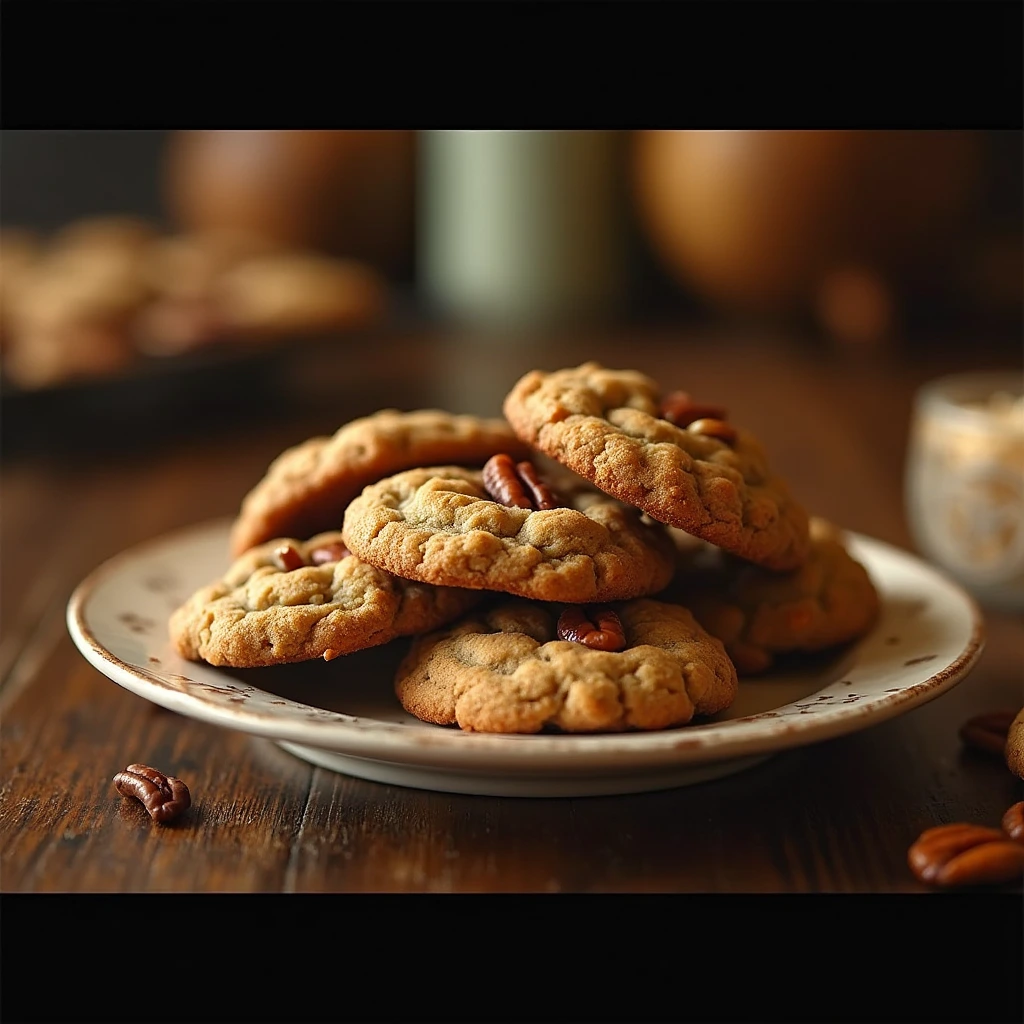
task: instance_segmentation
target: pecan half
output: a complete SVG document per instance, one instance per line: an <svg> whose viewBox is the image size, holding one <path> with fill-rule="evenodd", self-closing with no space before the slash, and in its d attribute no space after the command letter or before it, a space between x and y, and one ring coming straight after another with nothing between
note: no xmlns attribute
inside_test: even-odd
<svg viewBox="0 0 1024 1024"><path fill-rule="evenodd" d="M563 640L579 643L593 649L612 652L622 650L626 645L624 629L617 613L608 606L572 606L565 609L560 615L556 629L558 637Z"/></svg>
<svg viewBox="0 0 1024 1024"><path fill-rule="evenodd" d="M908 850L908 862L916 877L927 884L947 887L1006 883L1024 874L1024 845L1010 840L1002 831L970 823L956 823L925 830Z"/></svg>
<svg viewBox="0 0 1024 1024"><path fill-rule="evenodd" d="M684 428L694 421L707 418L718 420L725 420L727 416L726 410L719 406L695 402L689 393L679 390L665 394L660 403L659 414L660 418L665 419L679 427Z"/></svg>
<svg viewBox="0 0 1024 1024"><path fill-rule="evenodd" d="M551 489L541 480L534 466L528 461L515 462L509 454L500 453L491 457L484 465L482 471L484 487L494 500L507 506L535 510L544 510L560 507L561 502Z"/></svg>
<svg viewBox="0 0 1024 1024"><path fill-rule="evenodd" d="M1019 842L1024 842L1024 801L1013 804L1003 815L1001 822L1002 829L1012 839Z"/></svg>
<svg viewBox="0 0 1024 1024"><path fill-rule="evenodd" d="M306 565L306 561L296 548L290 544L284 544L274 549L274 557L276 562L281 569L285 571L292 571Z"/></svg>
<svg viewBox="0 0 1024 1024"><path fill-rule="evenodd" d="M319 546L310 552L310 560L313 565L318 565L330 562L337 562L352 554L343 542L337 541L325 545Z"/></svg>
<svg viewBox="0 0 1024 1024"><path fill-rule="evenodd" d="M720 419L714 418L701 418L690 423L686 428L689 432L718 439L728 444L734 443L738 436L736 429L728 423Z"/></svg>
<svg viewBox="0 0 1024 1024"><path fill-rule="evenodd" d="M141 802L153 820L159 823L167 822L179 816L191 805L190 793L185 783L176 778L167 776L155 769L142 764L130 764L125 770L116 774L112 780L115 787L122 796L133 797Z"/></svg>
<svg viewBox="0 0 1024 1024"><path fill-rule="evenodd" d="M1009 728L1018 712L1010 710L999 710L974 716L965 722L959 730L959 737L966 746L993 754L999 757L1004 756Z"/></svg>

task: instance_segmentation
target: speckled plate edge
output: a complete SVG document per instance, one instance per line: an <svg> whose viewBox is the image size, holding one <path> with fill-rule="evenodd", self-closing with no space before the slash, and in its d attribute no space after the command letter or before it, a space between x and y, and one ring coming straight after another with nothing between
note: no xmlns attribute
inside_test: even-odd
<svg viewBox="0 0 1024 1024"><path fill-rule="evenodd" d="M959 585L910 553L854 532L847 535L851 552L866 565L882 595L883 617L871 633L852 648L851 669L810 697L749 716L656 732L585 735L495 735L356 717L291 701L239 682L209 666L184 662L164 647L162 670L117 656L89 616L98 591L123 577L147 559L171 552L182 558L199 543L226 554L188 582L193 589L210 581L226 566L228 519L196 525L147 541L102 563L77 586L67 605L67 626L74 642L86 659L112 681L154 703L198 720L276 740L286 746L305 747L392 764L468 772L561 773L618 773L747 759L847 734L904 713L942 694L969 674L984 645L984 619L975 601ZM886 648L886 610L899 593L889 583L898 576L904 588L909 580L919 615L931 608L935 636L947 638L944 652Z"/></svg>

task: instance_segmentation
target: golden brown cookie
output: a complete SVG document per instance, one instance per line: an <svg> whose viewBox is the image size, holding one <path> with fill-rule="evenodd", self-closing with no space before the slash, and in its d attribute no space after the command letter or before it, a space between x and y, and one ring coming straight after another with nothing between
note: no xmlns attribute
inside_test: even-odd
<svg viewBox="0 0 1024 1024"><path fill-rule="evenodd" d="M621 625L622 643L618 650L601 650L559 637L560 607L514 599L468 615L451 628L417 638L396 673L395 690L404 708L419 719L441 725L458 724L463 730L506 733L536 733L544 729L572 732L600 732L663 729L688 723L696 715L710 715L731 705L737 691L737 675L720 642L708 635L685 608L648 599L632 600L612 607ZM584 609L597 619L602 611Z"/></svg>
<svg viewBox="0 0 1024 1024"><path fill-rule="evenodd" d="M155 294L152 302L141 312L134 325L135 341L141 352L157 356L171 356L207 345L235 340L218 291L220 283L231 270L247 260L274 252L275 247L264 239L236 232L195 232L164 237L149 248L143 270Z"/></svg>
<svg viewBox="0 0 1024 1024"><path fill-rule="evenodd" d="M11 303L20 291L20 286L30 268L39 260L42 249L42 245L36 233L28 229L14 228L1 228L0 233L0 351L10 338L11 324Z"/></svg>
<svg viewBox="0 0 1024 1024"><path fill-rule="evenodd" d="M53 235L51 241L52 249L63 253L80 252L87 256L95 256L98 252L111 251L131 253L138 257L161 235L155 223L136 216L115 214L79 218L68 223Z"/></svg>
<svg viewBox="0 0 1024 1024"><path fill-rule="evenodd" d="M256 340L296 334L357 329L375 323L384 313L387 294L386 284L377 272L359 261L338 259L322 254L302 252L283 252L248 258L228 269L216 283L214 298L217 308L234 334Z"/></svg>
<svg viewBox="0 0 1024 1024"><path fill-rule="evenodd" d="M148 251L143 270L155 291L160 297L191 299L208 298L219 280L225 273L246 260L273 252L275 247L265 239L237 232L197 232L176 234L160 238Z"/></svg>
<svg viewBox="0 0 1024 1024"><path fill-rule="evenodd" d="M879 611L879 596L866 569L847 552L840 529L816 516L810 520L811 552L803 566L788 573L775 573L750 564L713 547L693 540L687 533L675 532L679 553L676 577L659 599L676 601L688 607L707 632L721 639L741 675L757 674L770 668L777 656L788 652L823 650L860 637L871 627Z"/></svg>
<svg viewBox="0 0 1024 1024"><path fill-rule="evenodd" d="M222 579L198 590L171 616L169 629L172 642L183 657L216 665L246 668L333 657L389 642L393 638L431 630L460 616L480 599L471 591L433 587L396 578L359 560L345 549L338 531L329 531L305 541L281 537L251 550L235 561Z"/></svg>
<svg viewBox="0 0 1024 1024"><path fill-rule="evenodd" d="M347 504L368 484L403 470L419 466L455 462L467 466L481 465L496 452L508 451L525 458L529 449L516 438L508 424L500 418L482 418L430 409L407 412L386 409L343 425L333 436L312 438L282 453L271 464L262 480L246 495L231 533L231 551L234 556L261 542L282 535L310 536L322 530L339 529Z"/></svg>
<svg viewBox="0 0 1024 1024"><path fill-rule="evenodd" d="M510 506L494 499L484 481L484 471L454 465L411 469L371 484L346 509L343 530L346 545L361 558L399 576L441 585L498 591L538 600L577 603L626 599L656 592L666 586L674 571L674 548L662 525L643 521L639 512L591 488L560 496L565 506L542 509Z"/></svg>
<svg viewBox="0 0 1024 1024"><path fill-rule="evenodd" d="M17 275L14 287L4 297L5 331L8 335L4 367L13 382L26 389L56 385L73 379L111 375L131 365L136 357L130 325L151 294L141 271L141 253L147 243L144 227L130 220L124 224L116 220L74 224Z"/></svg>
<svg viewBox="0 0 1024 1024"><path fill-rule="evenodd" d="M770 569L784 571L798 567L806 557L809 543L807 514L791 496L785 483L771 472L764 450L752 435L693 405L702 414L694 420L677 416L672 423L663 404L667 398L654 380L634 370L609 370L593 361L577 367L553 372L530 371L517 382L504 401L504 413L518 436L613 496L645 511L648 515Z"/></svg>

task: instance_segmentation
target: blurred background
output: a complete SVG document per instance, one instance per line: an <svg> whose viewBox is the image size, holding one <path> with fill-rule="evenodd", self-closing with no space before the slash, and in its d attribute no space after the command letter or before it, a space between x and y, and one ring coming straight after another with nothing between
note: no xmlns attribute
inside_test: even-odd
<svg viewBox="0 0 1024 1024"><path fill-rule="evenodd" d="M898 544L909 541L979 586L1004 588L1024 607L1024 244L1024 138L1021 131L843 130L594 130L556 131L181 130L0 132L0 451L9 466L26 452L25 481L38 465L89 488L113 465L153 476L163 515L183 521L232 511L281 450L382 408L424 407L496 416L511 385L530 368L555 369L592 359L649 373L665 387L693 389L761 437L779 470L819 513ZM983 371L999 375L926 388L944 375ZM200 451L210 467L201 487L192 482Z"/></svg>
<svg viewBox="0 0 1024 1024"><path fill-rule="evenodd" d="M309 364L294 386L325 397L346 377L359 341L429 324L448 335L518 343L548 331L597 330L656 324L687 330L778 331L806 346L857 353L975 345L1015 362L1022 328L1024 148L1020 131L272 131L19 131L0 132L0 369L7 427L23 404L36 416L50 393L60 393L59 414L75 394L96 395L89 416L134 415L132 399L154 414L185 387L196 408L223 408L225 395L261 385L281 393L301 361Z"/></svg>

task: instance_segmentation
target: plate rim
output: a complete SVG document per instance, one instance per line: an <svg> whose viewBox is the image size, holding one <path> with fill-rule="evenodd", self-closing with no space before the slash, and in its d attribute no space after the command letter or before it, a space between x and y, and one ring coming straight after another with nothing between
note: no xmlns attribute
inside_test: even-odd
<svg viewBox="0 0 1024 1024"><path fill-rule="evenodd" d="M801 747L857 731L866 723L878 724L930 701L955 685L973 669L985 646L986 628L981 606L962 585L913 552L849 529L843 531L852 547L875 548L911 563L915 569L932 575L964 605L970 619L970 635L957 657L931 674L891 694L874 697L869 704L839 704L808 715L771 716L765 713L665 730L587 734L490 734L439 727L414 731L404 724L362 719L325 709L321 721L279 722L270 715L240 707L226 707L168 686L141 667L124 661L98 641L85 618L91 596L110 575L154 548L169 546L185 537L228 529L233 517L220 517L186 525L146 539L103 560L76 585L66 606L66 625L77 648L90 664L113 682L155 704L206 723L280 741L287 741L351 756L413 766L476 769L475 765L526 772L608 769L610 757L616 759L618 770L645 769L660 765L702 764ZM344 731L345 742L341 746L331 732ZM249 685L238 690L267 693ZM746 726L761 726L752 736ZM315 705L289 704L315 709ZM854 650L866 637L852 644Z"/></svg>

